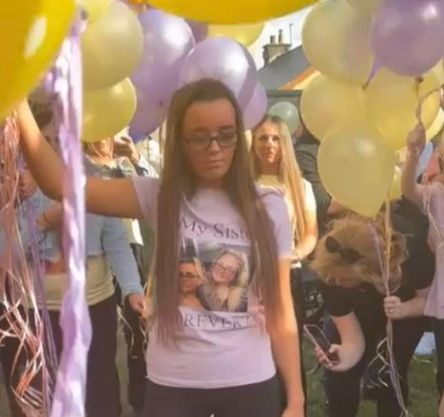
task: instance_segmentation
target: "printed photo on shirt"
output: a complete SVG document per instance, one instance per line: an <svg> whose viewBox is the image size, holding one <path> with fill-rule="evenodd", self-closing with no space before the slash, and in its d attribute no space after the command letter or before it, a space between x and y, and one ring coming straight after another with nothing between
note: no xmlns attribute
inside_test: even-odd
<svg viewBox="0 0 444 417"><path fill-rule="evenodd" d="M247 291L250 280L250 268L248 255L242 247L224 245L207 242L197 242L192 239L184 239L182 247L181 258L179 269L179 278L181 298L181 305L200 310L227 312L246 312L248 307Z"/></svg>

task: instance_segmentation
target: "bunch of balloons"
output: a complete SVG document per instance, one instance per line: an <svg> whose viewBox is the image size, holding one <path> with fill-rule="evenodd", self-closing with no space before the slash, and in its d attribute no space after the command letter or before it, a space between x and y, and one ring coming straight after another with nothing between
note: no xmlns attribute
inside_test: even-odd
<svg viewBox="0 0 444 417"><path fill-rule="evenodd" d="M133 117L136 110L137 98L135 89L129 78L141 59L143 46L143 31L136 15L125 3L115 0L81 0L81 4L87 13L87 24L86 29L82 35L82 42L84 97L82 140L88 142L97 141L114 135L127 126Z"/></svg>
<svg viewBox="0 0 444 417"><path fill-rule="evenodd" d="M360 214L371 216L376 214L386 198L395 177L395 181L399 181L399 171L395 172L394 152L404 147L408 132L420 121L428 130L427 135L429 139L439 132L443 121L440 110L440 89L444 82L444 77L442 40L444 36L444 2L440 0L336 0L317 3L307 16L302 33L303 48L309 61L321 74L311 82L302 94L300 111L302 119L310 132L322 142L319 154L319 165L321 178L328 191L341 203ZM346 159L360 163L343 163Z"/></svg>
<svg viewBox="0 0 444 417"><path fill-rule="evenodd" d="M191 82L204 78L212 78L220 80L232 90L244 111L246 127L251 128L260 120L267 108L267 98L265 90L258 82L256 76L256 69L253 59L248 51L247 46L256 40L263 29L263 24L233 25L229 26L219 25L208 25L201 22L189 21L153 8L148 8L137 16L143 32L143 49L141 59L130 77L137 90L137 109L130 126L132 136L142 137L155 131L161 124L165 117L171 98L177 89Z"/></svg>

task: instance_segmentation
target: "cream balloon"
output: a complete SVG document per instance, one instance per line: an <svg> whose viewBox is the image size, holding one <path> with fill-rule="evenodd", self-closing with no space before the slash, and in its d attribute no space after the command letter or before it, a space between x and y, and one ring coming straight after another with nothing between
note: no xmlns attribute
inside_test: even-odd
<svg viewBox="0 0 444 417"><path fill-rule="evenodd" d="M302 40L304 52L313 66L325 75L342 82L360 85L365 84L370 75L374 59L370 44L370 17L360 14L345 0L336 0L320 2L314 6L305 20L302 32Z"/></svg>
<svg viewBox="0 0 444 417"><path fill-rule="evenodd" d="M432 93L428 91L431 84L439 83L433 70L424 75L424 82L418 85L415 79L408 77L403 77L382 68L372 80L367 89L369 118L389 146L395 150L402 148L405 144L407 134L418 124L417 112L419 103L418 96L422 102L421 121L427 129L436 118L439 108L439 102L440 96L438 90Z"/></svg>
<svg viewBox="0 0 444 417"><path fill-rule="evenodd" d="M376 12L376 11L381 4L383 0L348 0L349 3L360 12L365 14L370 15Z"/></svg>
<svg viewBox="0 0 444 417"><path fill-rule="evenodd" d="M143 32L137 17L128 6L118 1L114 1L103 16L87 26L87 30L82 35L82 45L84 80L84 86L86 90L92 90L104 88L111 86L131 75L142 55L143 43Z"/></svg>
<svg viewBox="0 0 444 417"><path fill-rule="evenodd" d="M129 124L135 113L137 103L136 90L131 82L128 78L109 88L84 93L83 120L83 125L81 139L85 142L91 142L98 141L113 136L125 128Z"/></svg>
<svg viewBox="0 0 444 417"><path fill-rule="evenodd" d="M250 24L230 25L208 25L208 37L228 37L246 46L253 44L260 36L264 28L264 23L254 23Z"/></svg>
<svg viewBox="0 0 444 417"><path fill-rule="evenodd" d="M349 124L336 129L328 134L326 138L321 144L318 154L318 167L321 180L326 189L339 203L361 215L371 217L376 215L387 197L393 176L395 161L395 153L385 145L382 139L371 127L360 124Z"/></svg>
<svg viewBox="0 0 444 417"><path fill-rule="evenodd" d="M92 22L98 18L105 14L111 3L111 0L78 0L79 6L85 10L87 14L88 22Z"/></svg>
<svg viewBox="0 0 444 417"><path fill-rule="evenodd" d="M304 90L301 97L300 110L302 119L307 128L317 139L322 141L330 130L336 126L348 121L352 121L365 120L367 116L366 111L366 103L364 90L360 87L341 83L321 75L314 78Z"/></svg>

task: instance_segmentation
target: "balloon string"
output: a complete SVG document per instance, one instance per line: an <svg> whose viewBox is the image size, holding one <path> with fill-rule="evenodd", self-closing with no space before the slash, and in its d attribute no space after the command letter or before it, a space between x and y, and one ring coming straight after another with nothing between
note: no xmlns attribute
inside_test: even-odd
<svg viewBox="0 0 444 417"><path fill-rule="evenodd" d="M34 289L34 272L29 269L32 262L28 264L27 251L24 249L17 221L17 214L26 208L19 205L18 193L19 175L18 162L20 158L18 142L19 132L14 117L10 117L2 124L0 132L0 158L1 162L0 177L0 230L2 241L2 248L0 252L0 298L4 311L1 315L0 320L3 324L0 330L0 345L6 338L12 339L17 346L12 363L11 380L11 388L18 406L26 416L46 416L48 412L48 406L49 378L47 372L47 365L45 361L44 336L43 324L38 312ZM28 307L33 308L35 314L28 314ZM38 262L37 258L30 256L31 261Z"/></svg>
<svg viewBox="0 0 444 417"><path fill-rule="evenodd" d="M378 344L376 353L383 363L389 365L389 373L392 386L398 403L402 412L400 417L411 417L406 405L402 391L399 372L398 373L393 345L394 340L393 325L392 319L388 318L386 328L386 337L382 342ZM385 296L388 297L391 295L390 281L390 264L392 252L392 236L393 232L391 222L390 201L388 197L385 205L384 222L384 231L385 249L382 253L379 237L375 225L371 225L371 231L376 249L377 255L385 290ZM384 342L386 342L387 349L385 353L383 350ZM388 362L386 359L388 355Z"/></svg>
<svg viewBox="0 0 444 417"><path fill-rule="evenodd" d="M425 97L421 98L420 90L420 86L423 81L423 79L418 77L415 81L415 90L417 98L418 104L416 111L416 117L418 124L418 125L422 126L423 129L425 129L424 122L423 124L422 116L423 102L432 94L438 90L434 90L426 95Z"/></svg>

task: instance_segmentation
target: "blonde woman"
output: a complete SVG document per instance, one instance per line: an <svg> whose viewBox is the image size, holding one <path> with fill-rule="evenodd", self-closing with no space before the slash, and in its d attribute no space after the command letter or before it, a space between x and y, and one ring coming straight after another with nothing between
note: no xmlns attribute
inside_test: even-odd
<svg viewBox="0 0 444 417"><path fill-rule="evenodd" d="M181 305L187 307L197 310L203 310L204 307L197 296L197 292L201 286L205 284L206 280L203 266L198 258L192 257L194 258L182 259L179 265L179 284L181 295Z"/></svg>
<svg viewBox="0 0 444 417"><path fill-rule="evenodd" d="M426 236L415 233L422 215L406 201L406 205L392 208L393 231L391 239L391 249L389 280L390 296L386 295L385 285L379 256L384 254L386 247L385 232L381 221L373 225L370 220L354 215L335 221L330 230L318 245L312 266L323 282L322 291L326 309L332 319L323 326L332 344L329 355L316 348L316 356L325 369L324 386L329 417L354 417L358 415L361 391L359 387L364 386L365 397L377 401L377 417L399 417L402 412L389 375L386 336L386 326L389 319L393 321L393 349L396 365L400 378L402 395L406 404L408 399L408 368L417 345L423 334L426 322L423 316L426 295L434 274L433 256L426 243Z"/></svg>
<svg viewBox="0 0 444 417"><path fill-rule="evenodd" d="M278 116L266 115L253 131L253 145L251 151L254 175L258 184L283 192L289 214L292 230L293 242L292 257L291 290L300 332L306 317L304 292L302 282L302 276L301 261L308 257L315 248L318 237L317 215L315 198L311 184L303 179L294 154L290 132L285 122ZM303 384L305 390L305 375L302 371ZM300 357L302 362L302 351ZM301 361L301 370L303 366Z"/></svg>
<svg viewBox="0 0 444 417"><path fill-rule="evenodd" d="M303 179L294 154L290 132L284 121L276 116L267 115L256 127L253 132L253 139L252 154L254 174L257 181L260 185L274 188L282 191L286 201L293 232L293 260L301 261L311 254L316 245L318 234L316 215L316 203L312 188L309 182Z"/></svg>
<svg viewBox="0 0 444 417"><path fill-rule="evenodd" d="M245 312L247 307L247 291L249 280L248 260L245 255L237 251L224 249L220 252L213 261L208 276L208 284L202 287L201 297L204 304L209 310L216 311Z"/></svg>

